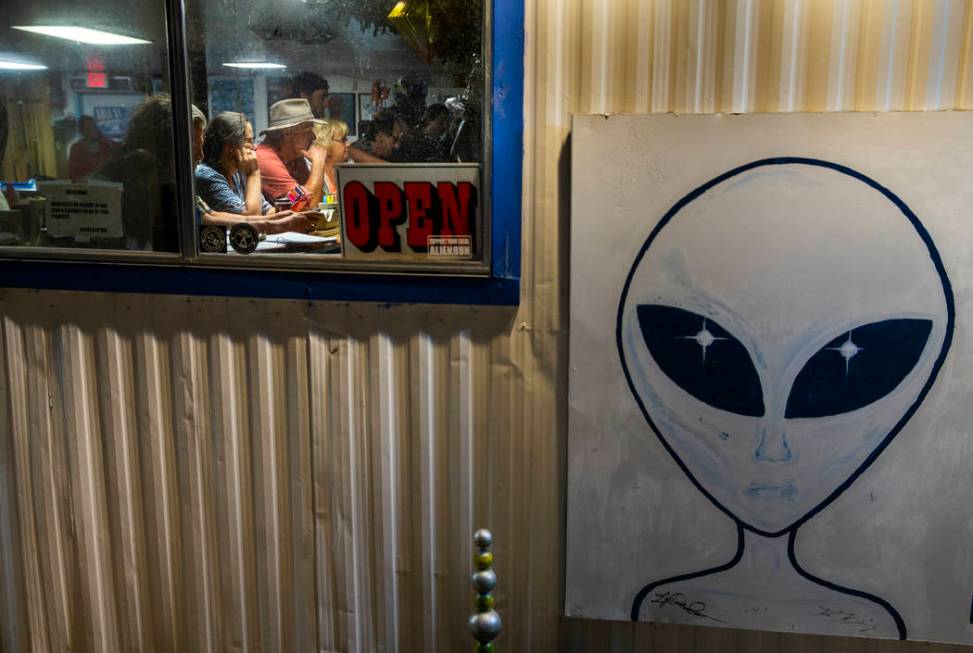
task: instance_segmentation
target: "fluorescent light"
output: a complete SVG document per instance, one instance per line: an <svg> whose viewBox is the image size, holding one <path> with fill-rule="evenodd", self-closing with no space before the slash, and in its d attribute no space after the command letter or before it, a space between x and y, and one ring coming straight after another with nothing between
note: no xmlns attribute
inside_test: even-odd
<svg viewBox="0 0 973 653"><path fill-rule="evenodd" d="M231 63L223 63L222 65L226 67L249 69L282 69L286 68L286 65L274 63L260 62L235 62Z"/></svg>
<svg viewBox="0 0 973 653"><path fill-rule="evenodd" d="M125 36L104 31L72 26L50 26L36 25L34 26L12 26L13 29L31 32L88 44L101 45L116 45L149 44L151 41Z"/></svg>
<svg viewBox="0 0 973 653"><path fill-rule="evenodd" d="M46 70L47 66L39 64L0 60L0 70L32 71L42 70Z"/></svg>

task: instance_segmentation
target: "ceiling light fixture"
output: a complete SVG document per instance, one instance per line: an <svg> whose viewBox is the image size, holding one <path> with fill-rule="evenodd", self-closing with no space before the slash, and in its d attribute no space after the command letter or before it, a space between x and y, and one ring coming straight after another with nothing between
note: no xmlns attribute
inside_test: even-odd
<svg viewBox="0 0 973 653"><path fill-rule="evenodd" d="M286 65L274 63L260 62L234 62L232 63L223 63L222 65L226 67L249 69L285 69Z"/></svg>
<svg viewBox="0 0 973 653"><path fill-rule="evenodd" d="M10 26L15 29L49 36L94 45L119 45L150 44L150 41L94 29L72 26L30 25L32 26Z"/></svg>
<svg viewBox="0 0 973 653"><path fill-rule="evenodd" d="M47 66L40 64L27 63L14 61L0 60L0 70L29 71L46 70Z"/></svg>

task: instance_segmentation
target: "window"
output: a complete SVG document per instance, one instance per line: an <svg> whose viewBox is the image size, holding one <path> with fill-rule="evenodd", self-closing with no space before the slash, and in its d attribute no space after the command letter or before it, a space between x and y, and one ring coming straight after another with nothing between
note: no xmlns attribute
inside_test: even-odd
<svg viewBox="0 0 973 653"><path fill-rule="evenodd" d="M255 0L120 4L107 0L71 7L71 0L46 0L12 11L4 33L11 52L0 54L0 129L9 139L0 175L10 210L0 210L0 268L4 285L72 287L133 290L134 279L119 276L137 267L149 291L426 301L515 303L519 272L522 45L522 0L501 0L485 7L478 0ZM10 259L63 261L16 265L28 275L13 277ZM491 33L488 27L501 16L519 27ZM247 279L246 287L227 292L222 280ZM83 267L78 258L112 265ZM479 286L488 297L479 301L472 287ZM407 280L392 275L423 273Z"/></svg>
<svg viewBox="0 0 973 653"><path fill-rule="evenodd" d="M96 5L78 0L12 3L7 7L0 66L0 131L5 137L0 178L8 182L1 205L0 236L1 245L48 249L101 249L137 252L179 252L172 120L169 96L169 66L164 3L160 1L130 4L121 0L101 0Z"/></svg>

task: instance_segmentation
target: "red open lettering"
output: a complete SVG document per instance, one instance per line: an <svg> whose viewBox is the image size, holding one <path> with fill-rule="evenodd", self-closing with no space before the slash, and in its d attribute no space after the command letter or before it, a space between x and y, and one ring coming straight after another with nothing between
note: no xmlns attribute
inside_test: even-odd
<svg viewBox="0 0 973 653"><path fill-rule="evenodd" d="M475 208L477 199L475 189L471 182L460 182L456 184L440 181L437 185L437 192L442 214L440 235L470 235L472 212Z"/></svg>
<svg viewBox="0 0 973 653"><path fill-rule="evenodd" d="M429 182L405 182L404 187L408 205L409 223L407 231L407 242L410 248L416 251L427 251L428 236L436 234L436 223L439 216L435 214L433 203L432 186Z"/></svg>
<svg viewBox="0 0 973 653"><path fill-rule="evenodd" d="M401 243L396 227L406 219L404 211L403 192L394 182L375 182L374 189L378 205L378 245L384 250L390 252L401 252Z"/></svg>
<svg viewBox="0 0 973 653"><path fill-rule="evenodd" d="M372 196L361 182L354 181L345 185L342 201L345 208L346 222L345 227L346 235L351 244L363 251L369 251L373 250L377 242L372 224L374 219L370 210Z"/></svg>

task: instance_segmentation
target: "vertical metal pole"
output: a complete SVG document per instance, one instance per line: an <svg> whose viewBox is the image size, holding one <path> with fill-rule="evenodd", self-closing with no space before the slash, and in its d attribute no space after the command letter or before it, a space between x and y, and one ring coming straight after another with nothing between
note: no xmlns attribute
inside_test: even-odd
<svg viewBox="0 0 973 653"><path fill-rule="evenodd" d="M500 634L502 626L499 614L494 610L495 599L492 593L497 583L497 577L492 569L493 555L489 549L492 544L492 535L488 529L478 529L474 535L474 542L477 547L473 562L476 569L471 578L472 585L477 594L475 601L476 613L470 617L469 626L475 640L474 653L494 653L495 649L492 641Z"/></svg>
<svg viewBox="0 0 973 653"><path fill-rule="evenodd" d="M174 160L177 191L177 216L172 216L178 220L181 251L184 257L192 258L196 256L196 237L192 158L192 126L186 41L187 37L184 0L166 0L169 69L170 73L170 89L174 145Z"/></svg>

